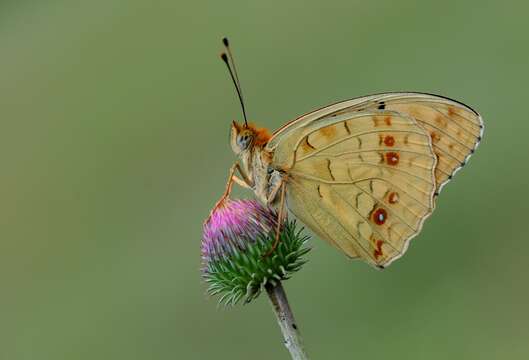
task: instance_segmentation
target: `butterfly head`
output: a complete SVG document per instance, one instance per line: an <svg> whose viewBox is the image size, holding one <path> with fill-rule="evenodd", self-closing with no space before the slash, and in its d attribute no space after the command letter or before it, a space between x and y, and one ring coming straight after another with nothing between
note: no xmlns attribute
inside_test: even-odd
<svg viewBox="0 0 529 360"><path fill-rule="evenodd" d="M267 129L256 128L253 124L239 124L234 121L232 123L230 141L233 152L238 155L245 151L249 151L254 147L261 147L265 145L268 141L270 139L270 135Z"/></svg>
<svg viewBox="0 0 529 360"><path fill-rule="evenodd" d="M243 124L239 124L233 120L231 128L231 139L230 143L233 150L236 154L240 154L242 152L250 149L254 140L255 136L255 132L250 127Z"/></svg>

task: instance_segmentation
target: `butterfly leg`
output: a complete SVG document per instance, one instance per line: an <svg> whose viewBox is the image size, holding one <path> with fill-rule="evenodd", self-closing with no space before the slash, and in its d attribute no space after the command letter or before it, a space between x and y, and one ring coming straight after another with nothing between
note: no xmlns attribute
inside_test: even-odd
<svg viewBox="0 0 529 360"><path fill-rule="evenodd" d="M279 194L280 192L279 205L277 223L274 242L272 246L264 256L266 257L272 254L278 246L280 238L280 232L282 225L283 220L285 211L286 211L285 207L285 203L286 183L283 181L278 189ZM274 194L274 199L277 192L277 190Z"/></svg>
<svg viewBox="0 0 529 360"><path fill-rule="evenodd" d="M252 188L253 183L242 170L239 163L237 162L230 168L228 180L225 191L221 198L217 202L211 211L209 216L205 221L206 224L209 220L213 212L217 210L224 203L231 193L233 185L233 183L236 183L242 187L247 188ZM235 173L237 171L242 175L242 179L236 176Z"/></svg>
<svg viewBox="0 0 529 360"><path fill-rule="evenodd" d="M242 187L247 189L251 189L252 187L244 180L240 178L235 175L232 176L232 181Z"/></svg>
<svg viewBox="0 0 529 360"><path fill-rule="evenodd" d="M240 166L240 165L237 161L230 169L229 176L225 192L219 202L221 202L228 198L231 193L234 182L242 187L247 188L253 188L253 183L243 171ZM242 180L234 174L237 170L242 177Z"/></svg>

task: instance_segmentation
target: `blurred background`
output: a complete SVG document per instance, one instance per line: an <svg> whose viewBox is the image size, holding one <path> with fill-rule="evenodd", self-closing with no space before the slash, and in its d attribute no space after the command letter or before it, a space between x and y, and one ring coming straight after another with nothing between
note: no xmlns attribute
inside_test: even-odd
<svg viewBox="0 0 529 360"><path fill-rule="evenodd" d="M299 115L329 103L374 92L408 90L438 93L466 102L483 114L486 128L483 142L470 162L441 193L437 209L405 256L384 272L374 270L362 262L352 262L319 239L313 238L309 264L285 285L309 353L315 359L525 359L529 358L528 219L528 115L526 109L529 59L527 14L529 6L517 1L263 1L141 1L137 0L45 1L0 1L0 360L120 359L288 359L266 296L252 304L224 310L206 296L200 273L201 224L224 189L228 169L234 159L228 144L229 121L242 118L233 85L219 57L222 36L230 35L251 119L272 129Z"/></svg>

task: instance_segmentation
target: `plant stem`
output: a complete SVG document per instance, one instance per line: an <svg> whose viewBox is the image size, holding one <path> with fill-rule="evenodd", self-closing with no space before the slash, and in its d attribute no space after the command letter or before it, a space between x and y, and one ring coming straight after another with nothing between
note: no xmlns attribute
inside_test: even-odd
<svg viewBox="0 0 529 360"><path fill-rule="evenodd" d="M284 338L284 343L290 353L293 360L308 360L308 357L304 350L300 334L292 312L287 299L286 294L282 285L279 281L276 286L270 284L264 285L267 292Z"/></svg>

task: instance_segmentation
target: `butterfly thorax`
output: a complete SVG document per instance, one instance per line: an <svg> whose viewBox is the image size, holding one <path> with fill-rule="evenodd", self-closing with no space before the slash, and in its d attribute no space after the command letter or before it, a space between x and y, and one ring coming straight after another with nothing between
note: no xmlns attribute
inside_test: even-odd
<svg viewBox="0 0 529 360"><path fill-rule="evenodd" d="M271 168L272 154L263 148L265 146L253 146L248 150L244 151L239 154L243 170L251 181L253 185L252 188L258 199L264 203L271 203L274 199L270 198L271 190L274 186L276 182L277 175L275 170Z"/></svg>

